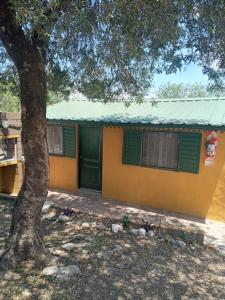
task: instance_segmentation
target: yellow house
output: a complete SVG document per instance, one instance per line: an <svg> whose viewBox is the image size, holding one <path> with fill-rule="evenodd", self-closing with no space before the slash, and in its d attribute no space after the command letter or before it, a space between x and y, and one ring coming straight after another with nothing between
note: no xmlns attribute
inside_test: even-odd
<svg viewBox="0 0 225 300"><path fill-rule="evenodd" d="M83 100L77 100L66 101L50 106L47 111L48 127L48 139L50 158L50 187L75 192L79 189L87 189L100 191L103 197L135 203L148 205L153 207L225 222L225 99L219 98L153 100L146 98L142 104L133 103L127 107L122 103L117 102L105 104L101 102L90 102Z"/></svg>
<svg viewBox="0 0 225 300"><path fill-rule="evenodd" d="M23 174L22 173L22 163L21 158L22 154L21 147L21 118L20 113L0 112L0 193L4 194L17 195L21 187Z"/></svg>

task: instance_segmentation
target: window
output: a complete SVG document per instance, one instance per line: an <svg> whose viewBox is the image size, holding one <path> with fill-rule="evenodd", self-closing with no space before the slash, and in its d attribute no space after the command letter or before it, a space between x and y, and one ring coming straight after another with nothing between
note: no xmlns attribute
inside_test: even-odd
<svg viewBox="0 0 225 300"><path fill-rule="evenodd" d="M61 126L48 126L47 129L48 145L49 149L49 153L51 154L55 154L62 155L63 153L63 131Z"/></svg>
<svg viewBox="0 0 225 300"><path fill-rule="evenodd" d="M193 132L172 132L154 131L138 129L124 129L123 150L123 163L126 164L149 167L162 168L186 172L195 173L199 173L199 166L201 143L201 134Z"/></svg>
<svg viewBox="0 0 225 300"><path fill-rule="evenodd" d="M177 133L169 132L153 132L146 129L143 133L143 146L142 162L143 166L155 167L171 169L177 169L178 165L179 147L179 139Z"/></svg>
<svg viewBox="0 0 225 300"><path fill-rule="evenodd" d="M16 138L1 138L0 141L0 161L7 161L16 160L17 158L16 140Z"/></svg>
<svg viewBox="0 0 225 300"><path fill-rule="evenodd" d="M47 128L48 143L49 153L51 154L58 155L62 155L68 157L75 157L76 141L76 127L72 127L53 125L49 125Z"/></svg>

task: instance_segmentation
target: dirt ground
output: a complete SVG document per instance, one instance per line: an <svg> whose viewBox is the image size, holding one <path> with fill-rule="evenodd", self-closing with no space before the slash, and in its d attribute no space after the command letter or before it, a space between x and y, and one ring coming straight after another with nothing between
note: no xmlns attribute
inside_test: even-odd
<svg viewBox="0 0 225 300"><path fill-rule="evenodd" d="M117 300L130 299L180 299L184 300L191 299L225 299L225 258L222 254L211 248L202 246L199 235L182 231L178 231L162 228L161 237L143 237L132 234L129 230L116 234L111 232L110 228L113 221L108 218L77 211L68 221L62 223L45 218L42 223L42 229L45 234L44 239L46 249L54 258L54 265L59 266L76 265L80 268L81 272L65 282L53 276L46 277L42 273L43 268L34 268L32 260L18 266L16 270L0 273L0 300L19 299L23 300L30 299L60 299L91 299L96 300L113 299ZM12 206L12 202L8 200L0 200L0 248L2 247L10 224L10 210ZM188 245L184 248L171 242L169 237L183 239ZM74 243L78 246L70 251L62 248L67 243ZM107 227L104 229L97 229L94 222L102 223ZM82 227L83 222L88 222L89 228ZM137 224L132 224L130 228L141 227ZM55 210L52 214L54 217Z"/></svg>

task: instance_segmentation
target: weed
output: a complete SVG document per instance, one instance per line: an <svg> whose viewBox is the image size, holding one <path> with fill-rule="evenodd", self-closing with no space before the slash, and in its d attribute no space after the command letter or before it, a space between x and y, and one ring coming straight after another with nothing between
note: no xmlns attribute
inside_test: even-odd
<svg viewBox="0 0 225 300"><path fill-rule="evenodd" d="M121 221L124 229L127 229L129 227L130 223L129 216L127 215L123 215Z"/></svg>

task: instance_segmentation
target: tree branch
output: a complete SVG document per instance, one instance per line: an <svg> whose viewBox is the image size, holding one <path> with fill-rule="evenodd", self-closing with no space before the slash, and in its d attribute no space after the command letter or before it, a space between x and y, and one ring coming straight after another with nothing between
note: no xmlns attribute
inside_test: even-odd
<svg viewBox="0 0 225 300"><path fill-rule="evenodd" d="M49 37L50 39L51 32L55 24L62 14L70 5L72 1L73 0L61 0L57 2L57 6L52 7L47 1L43 0L42 2L44 9L43 15L47 18L47 25L48 27L46 29L46 22L43 22L43 18L33 29L31 38L33 42L34 43L38 46L45 52L47 47L48 47ZM42 31L45 33L43 37L42 35Z"/></svg>
<svg viewBox="0 0 225 300"><path fill-rule="evenodd" d="M22 67L23 61L24 51L22 50L29 48L30 44L27 39L21 27L17 24L16 19L16 13L12 6L11 5L8 0L1 0L0 3L0 38L4 47L5 47L9 55L14 62L17 68L18 68Z"/></svg>

